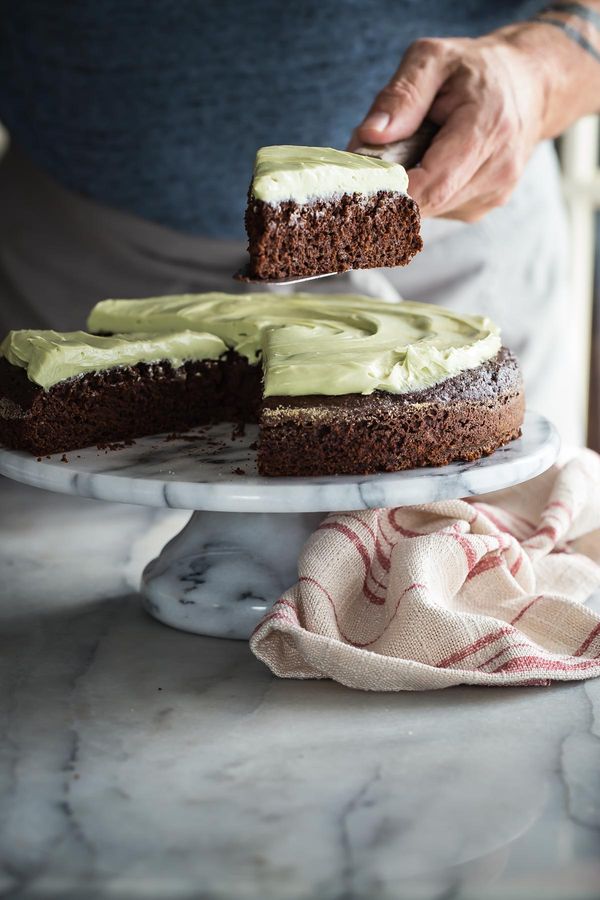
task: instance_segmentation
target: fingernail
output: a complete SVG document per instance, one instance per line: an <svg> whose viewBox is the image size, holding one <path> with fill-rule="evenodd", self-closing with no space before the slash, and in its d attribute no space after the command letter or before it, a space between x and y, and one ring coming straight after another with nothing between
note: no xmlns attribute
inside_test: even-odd
<svg viewBox="0 0 600 900"><path fill-rule="evenodd" d="M367 116L367 117L362 124L361 128L365 129L367 128L379 132L384 131L390 122L390 114L383 112L376 112Z"/></svg>

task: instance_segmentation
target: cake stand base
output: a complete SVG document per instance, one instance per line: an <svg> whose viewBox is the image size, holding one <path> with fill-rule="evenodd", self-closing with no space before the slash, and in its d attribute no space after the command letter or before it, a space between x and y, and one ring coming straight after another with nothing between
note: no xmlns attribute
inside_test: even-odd
<svg viewBox="0 0 600 900"><path fill-rule="evenodd" d="M226 423L180 435L158 435L142 438L118 450L88 448L69 454L37 459L26 453L0 449L0 473L22 482L50 490L108 501L193 510L189 523L144 570L141 590L146 609L160 621L178 629L211 636L247 638L265 612L297 579L297 562L303 544L327 512L404 506L483 494L523 482L543 473L557 458L560 442L554 426L538 414L527 412L521 438L474 462L457 462L441 468L425 468L379 475L290 478L263 478L256 473L257 427L248 425L243 433Z"/></svg>
<svg viewBox="0 0 600 900"><path fill-rule="evenodd" d="M241 639L247 639L265 613L288 587L297 580L297 563L302 546L323 518L325 513L237 513L196 511L183 529L144 570L141 589L145 609L161 622L177 629L210 636Z"/></svg>

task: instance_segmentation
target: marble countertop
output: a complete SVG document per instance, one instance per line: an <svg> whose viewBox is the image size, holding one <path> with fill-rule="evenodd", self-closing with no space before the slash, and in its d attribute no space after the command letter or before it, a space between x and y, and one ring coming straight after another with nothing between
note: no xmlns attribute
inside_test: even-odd
<svg viewBox="0 0 600 900"><path fill-rule="evenodd" d="M184 512L112 504L47 493L0 480L0 590L1 642L0 896L15 898L168 898L174 900L389 900L536 900L597 900L600 893L600 681L523 689L461 688L423 694L377 695L354 692L331 683L278 681L250 654L246 643L200 637L169 629L143 614L135 588L143 566L187 520Z"/></svg>

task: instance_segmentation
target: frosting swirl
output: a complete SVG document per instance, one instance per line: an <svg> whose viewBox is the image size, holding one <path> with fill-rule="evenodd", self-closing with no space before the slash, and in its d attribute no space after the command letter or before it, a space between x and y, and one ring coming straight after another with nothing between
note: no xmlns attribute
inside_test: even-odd
<svg viewBox="0 0 600 900"><path fill-rule="evenodd" d="M368 394L378 390L399 394L423 389L494 357L500 348L500 331L490 320L474 315L461 315L427 304L409 302L391 303L354 295L278 294L268 293L237 295L211 293L132 300L105 300L96 305L89 316L89 330L111 335L26 330L10 332L0 346L0 352L11 364L26 368L29 379L46 389L67 378L124 365L167 360L176 368L187 360L217 359L230 348L254 363L262 360L265 396Z"/></svg>

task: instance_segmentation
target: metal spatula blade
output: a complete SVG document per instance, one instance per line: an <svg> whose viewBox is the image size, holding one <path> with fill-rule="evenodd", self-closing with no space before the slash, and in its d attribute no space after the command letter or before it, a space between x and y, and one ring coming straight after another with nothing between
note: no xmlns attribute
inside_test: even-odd
<svg viewBox="0 0 600 900"><path fill-rule="evenodd" d="M276 280L258 279L253 278L248 275L249 267L247 264L245 267L237 272L233 276L233 280L244 282L250 284L255 284L277 286L282 286L291 285L303 282L310 281L322 278L326 278L339 273L335 272L324 273L308 276L292 276Z"/></svg>
<svg viewBox="0 0 600 900"><path fill-rule="evenodd" d="M434 123L426 119L410 138L393 143L377 145L365 144L353 150L357 154L373 157L401 164L407 169L412 168L419 164L439 129ZM295 284L333 276L340 273L330 272L307 276L294 276L273 280L251 278L248 273L248 265L233 275L235 280L251 284L282 286Z"/></svg>

